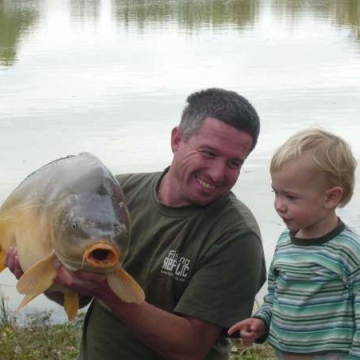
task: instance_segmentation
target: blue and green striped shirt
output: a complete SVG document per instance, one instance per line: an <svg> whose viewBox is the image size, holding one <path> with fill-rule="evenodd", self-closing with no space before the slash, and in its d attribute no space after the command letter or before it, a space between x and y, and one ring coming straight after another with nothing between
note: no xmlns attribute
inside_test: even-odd
<svg viewBox="0 0 360 360"><path fill-rule="evenodd" d="M277 349L284 352L303 354L308 354L325 351L338 351L348 353L348 359L360 359L360 238L340 221L338 227L327 235L317 239L299 239L287 231L283 232L278 241L270 269L268 280L268 293L261 308L254 316L265 321L269 329L268 342Z"/></svg>

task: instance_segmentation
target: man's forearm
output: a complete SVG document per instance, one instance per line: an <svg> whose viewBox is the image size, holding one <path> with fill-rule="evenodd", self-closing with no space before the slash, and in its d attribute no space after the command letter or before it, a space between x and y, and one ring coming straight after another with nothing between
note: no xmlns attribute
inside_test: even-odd
<svg viewBox="0 0 360 360"><path fill-rule="evenodd" d="M183 316L178 316L167 312L153 306L145 301L140 304L131 304L120 302L110 294L107 300L103 300L105 303L114 313L129 329L138 338L154 351L166 359L171 360L197 360L204 359L209 350L221 331L221 327L217 325L211 324L194 318Z"/></svg>
<svg viewBox="0 0 360 360"><path fill-rule="evenodd" d="M155 307L145 301L139 304L122 302L119 298L111 289L104 274L94 274L80 271L76 273L72 273L61 266L55 280L60 285L73 291L97 298L101 302L115 314L136 337L154 351L167 360L200 360L204 359L209 350L221 332L221 327L192 317L184 316L178 316Z"/></svg>

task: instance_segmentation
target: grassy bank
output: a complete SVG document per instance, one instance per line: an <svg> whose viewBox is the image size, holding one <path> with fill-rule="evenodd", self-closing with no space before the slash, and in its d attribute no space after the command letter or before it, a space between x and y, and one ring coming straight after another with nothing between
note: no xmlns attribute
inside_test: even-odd
<svg viewBox="0 0 360 360"><path fill-rule="evenodd" d="M277 360L273 349L269 344L254 345L250 347L243 347L240 342L234 340L234 344L232 350L231 356L231 360Z"/></svg>
<svg viewBox="0 0 360 360"><path fill-rule="evenodd" d="M51 318L51 312L45 312L34 313L26 316L26 319L19 324L17 318L8 310L5 299L0 297L0 359L13 360L74 360L77 358L81 327L79 322L56 324L52 323Z"/></svg>
<svg viewBox="0 0 360 360"><path fill-rule="evenodd" d="M15 316L11 314L6 305L6 300L0 297L0 359L13 360L77 360L78 346L80 338L83 316L80 314L77 321L60 324L55 324L51 322L51 312L40 312L27 315L26 319L23 324L19 324ZM234 341L234 343L231 360L271 360L275 359L272 349L266 345L243 348L238 341Z"/></svg>

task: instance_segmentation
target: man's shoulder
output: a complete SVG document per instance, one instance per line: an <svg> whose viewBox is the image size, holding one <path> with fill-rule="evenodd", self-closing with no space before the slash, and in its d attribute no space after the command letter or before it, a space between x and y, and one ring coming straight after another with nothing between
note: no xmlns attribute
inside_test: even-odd
<svg viewBox="0 0 360 360"><path fill-rule="evenodd" d="M252 223L257 223L257 222L253 213L251 209L243 202L239 199L231 192L230 192L226 199L224 206L225 214L226 212L228 217L230 213L234 215L232 216L240 217L244 219L245 221L249 221Z"/></svg>
<svg viewBox="0 0 360 360"><path fill-rule="evenodd" d="M231 192L229 194L218 201L212 206L211 213L216 215L216 221L214 221L214 225L220 223L223 230L225 223L227 230L231 232L234 231L238 232L249 231L253 232L257 234L259 238L261 237L260 232L259 226L256 219L254 215L248 206L239 199Z"/></svg>
<svg viewBox="0 0 360 360"><path fill-rule="evenodd" d="M129 184L133 185L135 184L152 181L153 179L158 177L160 173L161 172L149 172L147 173L133 173L119 174L115 175L116 178L120 185L124 187L125 186L129 186Z"/></svg>
<svg viewBox="0 0 360 360"><path fill-rule="evenodd" d="M229 206L235 210L233 211L236 211L250 213L252 214L252 212L248 206L237 197L236 196L233 192L230 192L227 198Z"/></svg>

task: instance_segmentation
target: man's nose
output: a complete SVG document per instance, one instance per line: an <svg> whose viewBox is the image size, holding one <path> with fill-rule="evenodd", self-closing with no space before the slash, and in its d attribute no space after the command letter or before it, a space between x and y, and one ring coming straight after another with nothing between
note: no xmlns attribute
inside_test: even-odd
<svg viewBox="0 0 360 360"><path fill-rule="evenodd" d="M225 173L226 165L223 161L219 160L212 162L209 173L213 182L219 182L223 181L225 177Z"/></svg>

